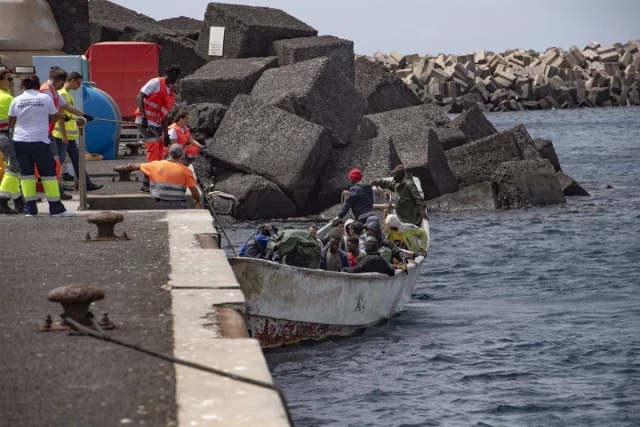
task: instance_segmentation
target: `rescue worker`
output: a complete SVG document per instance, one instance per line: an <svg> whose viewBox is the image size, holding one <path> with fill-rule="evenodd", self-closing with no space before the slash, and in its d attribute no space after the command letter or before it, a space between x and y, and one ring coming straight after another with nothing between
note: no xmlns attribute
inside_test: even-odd
<svg viewBox="0 0 640 427"><path fill-rule="evenodd" d="M192 163L203 148L203 146L194 139L187 124L188 120L188 112L184 111L180 111L174 118L174 122L168 129L168 133L172 144L179 143L185 150L185 163L187 166Z"/></svg>
<svg viewBox="0 0 640 427"><path fill-rule="evenodd" d="M321 252L321 256L320 269L328 271L341 272L344 267L349 267L349 261L347 255L340 247L343 235L335 230L334 229L331 233L329 244L324 247Z"/></svg>
<svg viewBox="0 0 640 427"><path fill-rule="evenodd" d="M241 257L264 259L267 252L267 245L271 236L277 234L278 229L270 224L265 224L257 228L256 233L247 240L240 250L239 255Z"/></svg>
<svg viewBox="0 0 640 427"><path fill-rule="evenodd" d="M362 182L363 175L359 169L354 169L349 172L348 178L352 185L348 192L348 195L340 212L337 217L341 219L345 217L350 210L351 210L355 219L359 221L364 222L370 216L374 214L373 207L373 190L371 185Z"/></svg>
<svg viewBox="0 0 640 427"><path fill-rule="evenodd" d="M168 113L175 104L176 96L172 85L176 82L181 72L179 65L172 65L165 70L165 76L149 80L141 89L136 99L138 107L135 112L136 117L135 122L144 139L147 156L147 163L163 160L164 156L164 147L169 147L171 143L168 131ZM149 192L149 177L145 175L140 192Z"/></svg>
<svg viewBox="0 0 640 427"><path fill-rule="evenodd" d="M11 103L14 98L9 92L12 84L12 78L11 74L7 69L0 72L0 150L3 156L5 166L4 173L0 186L0 214L16 214L24 212L24 199L20 190L20 171L18 161L16 157L12 142L9 138L9 129L8 125L9 111ZM10 200L13 200L15 209L10 208L8 204Z"/></svg>
<svg viewBox="0 0 640 427"><path fill-rule="evenodd" d="M50 124L54 124L60 117L56 107L50 97L38 92L40 81L36 75L32 74L24 77L20 83L25 92L11 102L9 113L9 136L13 143L20 170L22 189L25 201L24 211L27 217L37 216L35 167L39 170L43 188L49 203L49 211L52 216L73 216L74 212L69 212L61 202L58 181L56 177L56 165L50 145Z"/></svg>
<svg viewBox="0 0 640 427"><path fill-rule="evenodd" d="M379 248L377 239L373 237L367 237L365 244L365 250L366 254L358 263L355 267L344 268L342 271L346 273L377 273L386 274L390 276L395 276L395 270L389 263L384 260L378 251Z"/></svg>
<svg viewBox="0 0 640 427"><path fill-rule="evenodd" d="M52 133L56 144L60 163L64 164L65 158L68 152L77 178L79 171L79 150L76 141L78 137L78 128L75 115L71 113L64 111L65 119L57 122ZM59 97L72 107L75 105L75 100L69 91L81 88L83 78L78 72L70 72L62 89L58 90ZM89 176L85 171L87 191L96 191L104 186L92 183Z"/></svg>
<svg viewBox="0 0 640 427"><path fill-rule="evenodd" d="M49 80L40 86L40 92L50 97L54 105L58 110L61 119L66 121L70 120L62 113L65 111L74 115L83 117L88 121L92 121L93 117L77 109L72 105L67 102L65 98L59 96L58 90L62 89L67 80L68 76L67 72L59 67L50 67ZM56 163L56 176L58 181L60 181L61 175L61 164L55 140L52 134L56 124L55 122L49 124L49 138L51 142L50 147ZM73 196L64 193L62 186L60 189L60 198L63 200L71 200Z"/></svg>
<svg viewBox="0 0 640 427"><path fill-rule="evenodd" d="M139 164L128 164L127 168L131 170L140 170L148 176L150 181L150 188L151 196L156 199L156 209L186 209L186 199L185 192L188 187L193 197L196 209L201 208L200 195L195 179L191 170L182 163L182 159L184 155L184 148L178 144L172 144L169 149L169 159Z"/></svg>
<svg viewBox="0 0 640 427"><path fill-rule="evenodd" d="M421 227L423 218L428 220L427 205L422 195L417 188L412 175L406 171L403 165L397 165L391 173L393 177L393 181L389 181L381 179L376 180L372 179L370 184L380 188L395 191L396 197L395 196L396 213L401 222L412 224Z"/></svg>
<svg viewBox="0 0 640 427"><path fill-rule="evenodd" d="M415 225L406 223L402 223L396 215L391 214L387 216L385 222L387 227L383 232L384 237L388 240L392 242L397 246L401 248L405 248L414 253L425 254L428 243L428 235L424 229Z"/></svg>
<svg viewBox="0 0 640 427"><path fill-rule="evenodd" d="M317 243L315 236L305 230L286 229L271 237L267 247L268 251L277 252L286 265L304 268L317 269L320 265L321 249Z"/></svg>

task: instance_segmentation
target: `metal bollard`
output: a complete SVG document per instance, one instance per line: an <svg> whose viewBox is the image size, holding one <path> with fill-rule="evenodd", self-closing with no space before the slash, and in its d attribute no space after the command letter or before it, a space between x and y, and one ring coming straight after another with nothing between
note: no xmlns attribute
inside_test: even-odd
<svg viewBox="0 0 640 427"><path fill-rule="evenodd" d="M87 196L86 169L85 146L85 133L86 119L79 117L75 119L78 126L79 136L79 169L77 172L79 180L79 194L80 204L78 208L79 211L84 211L88 209Z"/></svg>

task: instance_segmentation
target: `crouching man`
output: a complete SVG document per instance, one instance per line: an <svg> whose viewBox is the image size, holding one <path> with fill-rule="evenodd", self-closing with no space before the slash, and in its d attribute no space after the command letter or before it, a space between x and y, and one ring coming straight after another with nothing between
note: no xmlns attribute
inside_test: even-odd
<svg viewBox="0 0 640 427"><path fill-rule="evenodd" d="M383 259L378 251L379 247L377 239L370 236L365 240L365 250L366 254L355 267L343 268L342 272L351 273L377 273L386 274L390 276L395 276L395 271L391 265Z"/></svg>

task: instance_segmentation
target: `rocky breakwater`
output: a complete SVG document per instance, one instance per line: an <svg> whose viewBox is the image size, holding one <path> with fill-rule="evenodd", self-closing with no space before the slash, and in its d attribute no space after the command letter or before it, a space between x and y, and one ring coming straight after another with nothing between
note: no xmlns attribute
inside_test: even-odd
<svg viewBox="0 0 640 427"><path fill-rule="evenodd" d="M454 113L473 108L491 111L517 111L537 109L621 106L640 105L640 40L633 40L623 44L618 43L608 46L592 43L581 49L575 46L568 50L552 47L541 53L530 50L519 49L498 53L482 50L461 55L450 55L440 54L436 56L402 55L395 51L388 55L378 52L367 60L380 64L400 79L425 103L435 103Z"/></svg>
<svg viewBox="0 0 640 427"><path fill-rule="evenodd" d="M565 195L579 187L572 179L564 192L559 163L551 142L532 140L523 125L499 133L478 109L467 111L453 121L437 103L426 104L396 76L380 65L361 57L354 60L353 42L331 36L316 36L315 30L291 16L273 9L209 3L203 26L226 26L225 39L252 41L234 44L231 50L182 79L179 86L181 102L174 110L185 108L191 112L190 125L207 148L194 165L202 184L213 184L216 191L232 194L236 198L235 209L224 196L214 196L215 207L219 214L231 214L242 220L279 218L319 213L340 203L341 192L350 186L346 176L352 168L361 168L366 179L385 176L400 162L421 179L425 196L434 207L471 208L509 208L565 202ZM255 41L254 32L266 27L259 42ZM295 37L304 32L313 34Z"/></svg>

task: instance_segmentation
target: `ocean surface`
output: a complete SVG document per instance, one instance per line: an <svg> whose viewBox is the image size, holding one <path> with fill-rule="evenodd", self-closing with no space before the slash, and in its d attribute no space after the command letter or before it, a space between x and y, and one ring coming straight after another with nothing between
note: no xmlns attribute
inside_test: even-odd
<svg viewBox="0 0 640 427"><path fill-rule="evenodd" d="M285 390L297 427L344 426L640 426L640 108L591 109L487 114L499 131L523 123L534 138L552 139L564 171L584 186L592 197L569 197L567 205L495 212L431 213L432 244L426 266L407 307L384 324L351 338L269 351L266 356L276 383ZM246 223L232 226L233 240L241 244L255 226Z"/></svg>

